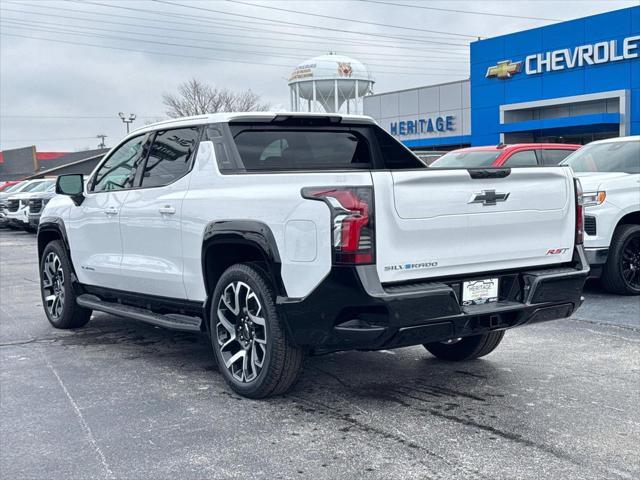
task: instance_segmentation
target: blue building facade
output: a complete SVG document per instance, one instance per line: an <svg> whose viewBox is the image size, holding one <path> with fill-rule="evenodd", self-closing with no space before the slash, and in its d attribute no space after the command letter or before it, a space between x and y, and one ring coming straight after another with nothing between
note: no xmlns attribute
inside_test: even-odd
<svg viewBox="0 0 640 480"><path fill-rule="evenodd" d="M581 143L607 137L640 134L640 7L633 7L471 43L471 145L496 144L501 141L507 143L557 141Z"/></svg>
<svg viewBox="0 0 640 480"><path fill-rule="evenodd" d="M480 146L500 143L542 142L585 143L604 138L640 134L640 6L636 6L470 43L470 79L379 94L364 97L364 113L376 119L380 125L410 148L417 150L433 149L448 150L469 145Z"/></svg>

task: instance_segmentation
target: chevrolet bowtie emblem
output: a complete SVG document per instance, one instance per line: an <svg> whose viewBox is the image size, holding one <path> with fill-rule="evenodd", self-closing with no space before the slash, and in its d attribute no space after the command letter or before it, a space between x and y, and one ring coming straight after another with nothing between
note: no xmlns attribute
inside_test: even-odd
<svg viewBox="0 0 640 480"><path fill-rule="evenodd" d="M509 60L497 62L497 65L489 67L486 73L486 77L489 78L496 77L500 79L505 79L510 78L516 73L520 72L522 67L522 62L513 62Z"/></svg>
<svg viewBox="0 0 640 480"><path fill-rule="evenodd" d="M472 198L468 203L481 203L485 206L495 205L499 202L503 202L507 200L510 194L511 193L498 193L494 190L484 190L480 193L475 193Z"/></svg>

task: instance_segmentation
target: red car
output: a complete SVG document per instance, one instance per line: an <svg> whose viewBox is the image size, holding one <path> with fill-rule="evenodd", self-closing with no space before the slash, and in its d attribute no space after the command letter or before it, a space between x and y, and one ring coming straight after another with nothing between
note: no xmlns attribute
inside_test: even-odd
<svg viewBox="0 0 640 480"><path fill-rule="evenodd" d="M470 147L451 151L434 161L429 167L443 167L450 168L461 167L465 168L482 167L504 167L543 166L557 165L575 150L579 149L582 145L572 144L530 143L518 144L476 147Z"/></svg>
<svg viewBox="0 0 640 480"><path fill-rule="evenodd" d="M2 191L9 187L14 185L20 183L20 181L0 181L0 191Z"/></svg>

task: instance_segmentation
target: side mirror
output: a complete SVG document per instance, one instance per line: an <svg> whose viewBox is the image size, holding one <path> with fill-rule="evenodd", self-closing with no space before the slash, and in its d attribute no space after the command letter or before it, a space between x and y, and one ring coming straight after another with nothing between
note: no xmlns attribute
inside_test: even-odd
<svg viewBox="0 0 640 480"><path fill-rule="evenodd" d="M68 174L57 177L55 193L70 196L76 205L79 205L84 200L84 180L82 174Z"/></svg>

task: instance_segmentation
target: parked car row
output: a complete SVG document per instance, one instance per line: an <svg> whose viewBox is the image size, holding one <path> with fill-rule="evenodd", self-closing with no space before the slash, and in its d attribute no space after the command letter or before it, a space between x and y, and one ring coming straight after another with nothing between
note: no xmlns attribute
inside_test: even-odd
<svg viewBox="0 0 640 480"><path fill-rule="evenodd" d="M0 192L0 227L21 228L31 231L37 230L42 210L49 200L55 196L55 179L39 179L35 180L28 180L14 183Z"/></svg>

